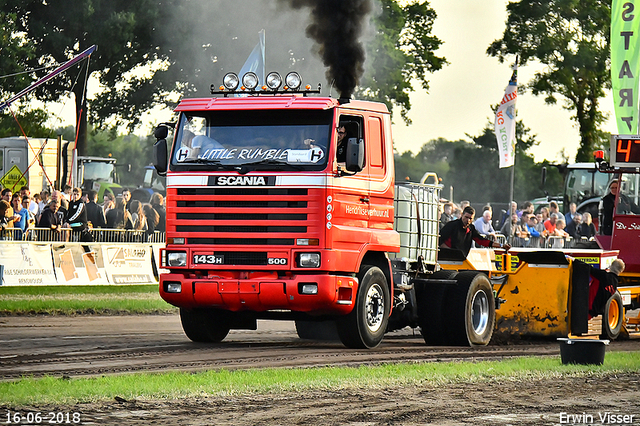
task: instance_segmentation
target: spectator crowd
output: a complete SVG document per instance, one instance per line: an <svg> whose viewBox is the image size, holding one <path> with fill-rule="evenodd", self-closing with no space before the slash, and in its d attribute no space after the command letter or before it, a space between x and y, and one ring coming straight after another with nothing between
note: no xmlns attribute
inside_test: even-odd
<svg viewBox="0 0 640 426"><path fill-rule="evenodd" d="M555 201L551 201L548 206L541 207L538 214L534 214L534 205L528 201L524 202L522 209L518 209L518 203L512 201L508 212L503 210L497 221L493 216L494 212L490 204L485 205L473 224L478 233L483 236L499 243L507 243L511 246L518 247L545 248L555 248L572 247L579 243L588 244L594 241L596 230L589 212L577 213L575 203L571 203L566 214L560 212L558 205ZM462 201L458 204L447 202L440 204L440 231L448 222L461 218L464 208L470 205L469 201Z"/></svg>
<svg viewBox="0 0 640 426"><path fill-rule="evenodd" d="M131 199L131 191L124 188L121 194L115 196L110 192L106 192L101 203L98 203L98 193L94 190L83 193L82 189L66 185L63 191L55 190L51 192L44 190L32 196L28 186L24 186L14 193L10 188L2 188L0 194L0 240L74 241L78 242L107 241L130 241L139 242L156 241L165 232L166 213L163 196L157 192L153 194L148 204Z"/></svg>

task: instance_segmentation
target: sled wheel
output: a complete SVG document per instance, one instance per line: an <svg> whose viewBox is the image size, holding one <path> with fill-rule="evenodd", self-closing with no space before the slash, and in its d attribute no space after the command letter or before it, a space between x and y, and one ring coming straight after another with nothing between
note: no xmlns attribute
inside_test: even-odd
<svg viewBox="0 0 640 426"><path fill-rule="evenodd" d="M486 274L468 271L457 275L457 285L448 292L444 304L448 312L448 317L447 325L449 329L447 336L448 343L452 345L464 346L487 345L492 337L495 323L495 303L492 286Z"/></svg>
<svg viewBox="0 0 640 426"><path fill-rule="evenodd" d="M604 313L602 316L602 327L601 338L605 339L614 340L618 337L622 329L624 312L622 300L620 293L616 291L609 299L605 307Z"/></svg>

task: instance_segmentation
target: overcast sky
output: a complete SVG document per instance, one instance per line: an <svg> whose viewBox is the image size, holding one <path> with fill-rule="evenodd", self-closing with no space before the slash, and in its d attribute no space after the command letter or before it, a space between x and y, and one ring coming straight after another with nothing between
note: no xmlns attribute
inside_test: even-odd
<svg viewBox="0 0 640 426"><path fill-rule="evenodd" d="M394 116L394 137L396 149L402 152L408 150L417 151L424 142L441 137L449 140L468 139L464 134L479 135L488 121L493 122L491 106L500 102L511 74L510 63L500 64L497 59L486 55L486 50L492 41L501 37L505 28L507 0L430 0L438 16L434 26L434 32L444 43L437 55L446 57L450 64L430 76L430 90L428 94L418 90L411 96L412 106L410 115L413 125L406 126L402 123L399 113ZM520 92L516 106L518 118L536 135L540 144L531 150L538 162L546 158L551 161L560 161L559 153L564 147L572 162L575 158L580 140L578 130L571 116L571 112L563 108L562 101L555 105L545 105L543 97ZM519 68L518 77L519 83L529 82L536 69L532 64ZM601 100L602 111L613 111L612 100L610 96ZM615 123L610 119L603 129L615 133Z"/></svg>

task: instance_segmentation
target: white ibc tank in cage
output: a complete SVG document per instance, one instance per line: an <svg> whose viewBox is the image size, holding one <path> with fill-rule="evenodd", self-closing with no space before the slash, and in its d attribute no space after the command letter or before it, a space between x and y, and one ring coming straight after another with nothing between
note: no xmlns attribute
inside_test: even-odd
<svg viewBox="0 0 640 426"><path fill-rule="evenodd" d="M438 207L441 185L433 185L410 183L404 183L395 186L395 229L400 235L400 252L394 256L415 260L422 256L425 263L435 264L437 257L438 234L439 228Z"/></svg>

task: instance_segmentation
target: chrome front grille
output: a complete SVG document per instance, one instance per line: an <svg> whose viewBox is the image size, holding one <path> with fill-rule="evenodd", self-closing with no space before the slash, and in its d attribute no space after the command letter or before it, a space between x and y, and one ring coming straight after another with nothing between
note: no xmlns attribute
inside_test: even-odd
<svg viewBox="0 0 640 426"><path fill-rule="evenodd" d="M187 244L199 245L276 246L294 246L297 238L309 238L309 232L319 227L309 227L315 213L317 221L318 211L309 200L309 190L302 188L286 188L206 187L204 188L178 188L175 199L175 217L173 221L176 233L186 238Z"/></svg>

